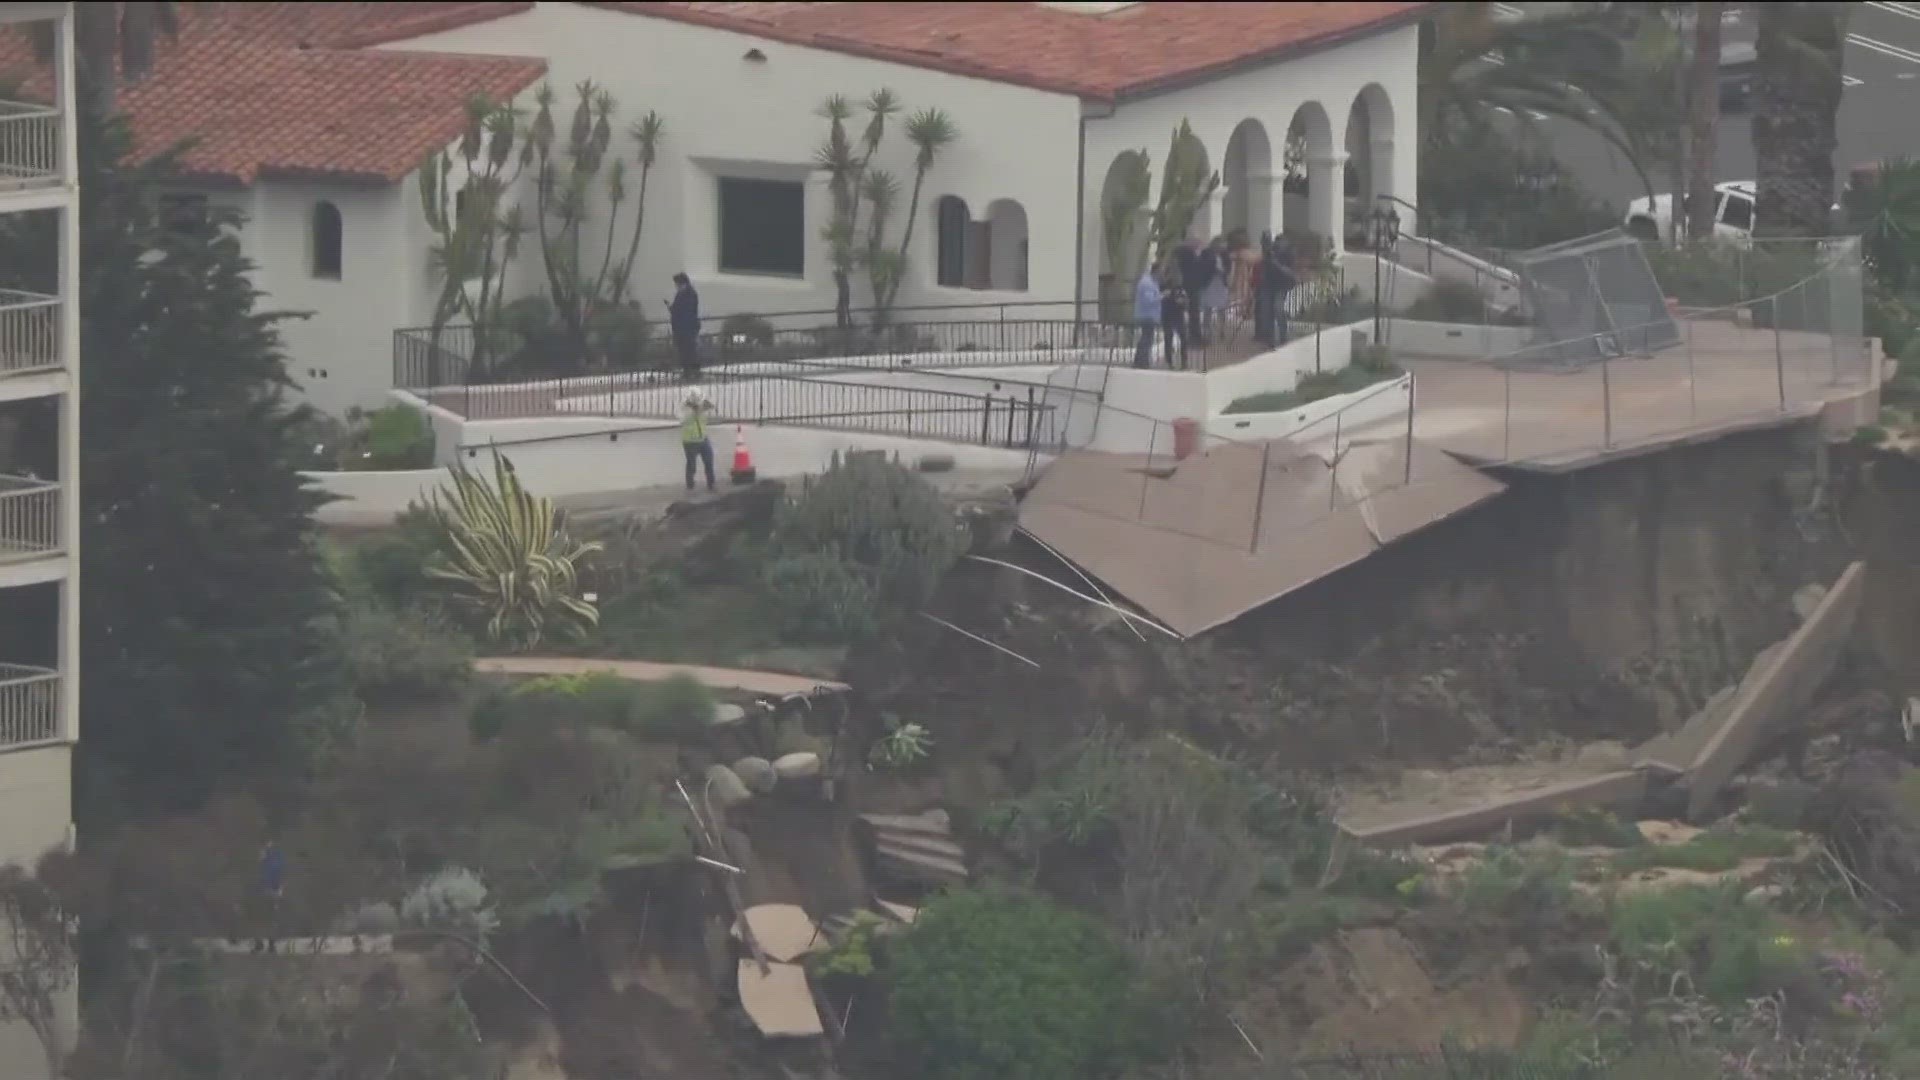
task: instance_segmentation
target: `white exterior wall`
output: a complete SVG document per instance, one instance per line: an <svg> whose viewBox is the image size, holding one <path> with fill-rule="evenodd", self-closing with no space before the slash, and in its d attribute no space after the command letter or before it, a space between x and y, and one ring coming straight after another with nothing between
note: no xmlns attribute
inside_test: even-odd
<svg viewBox="0 0 1920 1080"><path fill-rule="evenodd" d="M1264 227L1281 232L1283 156L1286 134L1299 107L1317 101L1329 119L1332 155L1344 163L1348 118L1354 103L1369 84L1379 84L1391 106L1392 174L1389 192L1413 203L1418 162L1417 100L1418 84L1418 28L1409 25L1326 50L1233 73L1204 83L1120 102L1110 116L1091 115L1087 123L1085 209L1087 223L1081 252L1086 265L1083 298L1094 299L1104 260L1099 223L1101 189L1112 160L1125 150L1147 150L1155 180L1148 207L1157 202L1162 171L1173 130L1185 119L1207 150L1210 168L1223 171L1223 187L1202 217L1210 217L1212 232L1220 231L1226 186L1238 179L1224 174L1229 142L1236 127L1249 118L1261 122L1268 148L1270 225L1255 221L1249 231L1256 237ZM1402 231L1414 231L1413 213L1401 205ZM1342 200L1332 199L1324 210L1343 213ZM1328 172L1340 192L1341 172L1337 166ZM1389 137L1383 123L1375 137ZM1324 216L1319 198L1312 212Z"/></svg>
<svg viewBox="0 0 1920 1080"><path fill-rule="evenodd" d="M827 127L814 111L829 95L840 94L857 103L878 87L891 88L903 103L879 158L903 183L894 237L903 224L913 176L912 152L902 130L907 113L929 105L947 111L960 135L926 177L898 305L1063 301L1073 297L1076 152L1079 106L1076 98L660 19L566 3L539 3L530 12L386 46L398 50L532 56L546 60L562 133L573 108L573 86L589 78L616 99L615 146L630 158L626 127L651 108L665 120L659 160L650 183L634 292L644 312L663 318L672 273L684 270L696 281L705 315L832 310L834 293L822 231L832 211L824 178L811 164ZM718 268L717 174L770 178L807 178L805 276L800 279L721 273ZM937 245L936 201L949 193L965 200L974 221L987 221L989 204L998 199L1015 199L1026 212L1029 244L1028 290L1012 293L935 286ZM531 246L520 262L521 293L537 281L539 256ZM870 306L870 293L856 276L854 305ZM847 127L856 138L864 120L857 114ZM742 59L753 48L765 55L764 62Z"/></svg>

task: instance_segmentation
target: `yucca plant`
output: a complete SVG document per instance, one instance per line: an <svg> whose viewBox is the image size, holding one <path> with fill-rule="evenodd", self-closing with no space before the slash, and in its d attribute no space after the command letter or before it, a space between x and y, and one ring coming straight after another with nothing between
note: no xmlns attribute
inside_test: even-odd
<svg viewBox="0 0 1920 1080"><path fill-rule="evenodd" d="M427 570L430 578L448 585L458 606L483 619L486 639L517 651L531 650L555 634L577 633L598 624L597 607L579 595L578 563L602 549L600 543L572 541L552 500L534 496L523 487L510 461L494 450L492 482L459 463L453 468L452 485L434 492L427 509L443 540L441 558Z"/></svg>

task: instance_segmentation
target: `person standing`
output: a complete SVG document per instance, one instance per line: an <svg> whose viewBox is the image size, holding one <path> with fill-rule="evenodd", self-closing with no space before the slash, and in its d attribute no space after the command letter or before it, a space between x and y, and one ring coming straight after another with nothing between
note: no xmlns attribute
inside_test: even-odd
<svg viewBox="0 0 1920 1080"><path fill-rule="evenodd" d="M1257 342L1268 347L1274 347L1274 276L1270 270L1272 264L1274 241L1270 232L1262 232L1259 243L1259 254L1251 273L1254 337Z"/></svg>
<svg viewBox="0 0 1920 1080"><path fill-rule="evenodd" d="M715 406L697 391L685 398L680 432L685 462L685 487L690 494L695 488L696 465L703 466L707 490L711 492L716 490L714 450L710 439L708 420Z"/></svg>
<svg viewBox="0 0 1920 1080"><path fill-rule="evenodd" d="M1270 294L1269 307L1269 343L1274 347L1285 345L1290 337L1286 307L1288 298L1297 285L1297 276L1293 267L1292 247L1282 238L1273 243L1267 255L1262 276L1265 289Z"/></svg>
<svg viewBox="0 0 1920 1080"><path fill-rule="evenodd" d="M1203 314L1200 343L1204 346L1224 332L1225 318L1230 298L1229 279L1231 263L1224 237L1215 237L1201 253L1200 265L1206 280L1192 292Z"/></svg>
<svg viewBox="0 0 1920 1080"><path fill-rule="evenodd" d="M1136 283L1133 316L1137 331L1133 367L1146 368L1150 366L1153 349L1155 332L1159 325L1162 306L1161 288L1152 266L1147 266Z"/></svg>
<svg viewBox="0 0 1920 1080"><path fill-rule="evenodd" d="M1189 300L1177 276L1170 273L1164 283L1161 318L1166 364L1169 369L1185 370L1188 362L1187 341L1185 326ZM1176 367L1176 337L1178 363Z"/></svg>
<svg viewBox="0 0 1920 1080"><path fill-rule="evenodd" d="M683 272L674 274L675 295L668 302L670 328L683 376L687 382L697 381L699 374L698 339L700 326L699 297L688 275ZM689 471L693 467L689 458Z"/></svg>
<svg viewBox="0 0 1920 1080"><path fill-rule="evenodd" d="M1189 239L1181 244L1176 253L1176 262L1183 285L1191 302L1187 305L1187 338L1192 344L1204 348L1208 342L1204 334L1201 301L1217 267L1217 260L1212 268L1208 266L1207 253L1196 241Z"/></svg>

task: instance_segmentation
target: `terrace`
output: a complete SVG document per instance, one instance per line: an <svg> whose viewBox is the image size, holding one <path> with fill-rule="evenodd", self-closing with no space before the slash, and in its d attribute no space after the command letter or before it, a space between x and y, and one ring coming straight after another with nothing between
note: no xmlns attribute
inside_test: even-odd
<svg viewBox="0 0 1920 1080"><path fill-rule="evenodd" d="M16 750L57 742L63 737L61 726L61 675L56 671L28 665L0 663L0 751Z"/></svg>
<svg viewBox="0 0 1920 1080"><path fill-rule="evenodd" d="M62 303L58 297L10 289L0 289L0 378L61 368L64 364L62 345Z"/></svg>

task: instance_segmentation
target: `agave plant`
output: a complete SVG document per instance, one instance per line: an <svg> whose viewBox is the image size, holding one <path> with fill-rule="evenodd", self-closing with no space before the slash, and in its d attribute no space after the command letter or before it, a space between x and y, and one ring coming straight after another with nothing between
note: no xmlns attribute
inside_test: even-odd
<svg viewBox="0 0 1920 1080"><path fill-rule="evenodd" d="M487 639L518 650L533 649L554 632L575 632L598 625L598 608L578 594L578 562L602 549L600 543L572 541L551 501L526 492L509 460L495 451L492 482L459 464L454 467L452 485L434 492L427 510L443 538L442 560L427 570L430 577L451 587L458 604L484 618Z"/></svg>

